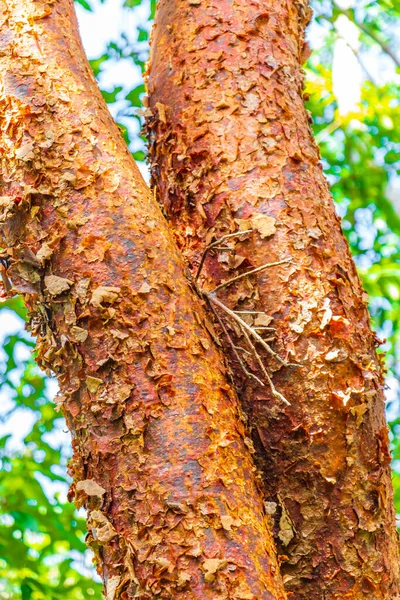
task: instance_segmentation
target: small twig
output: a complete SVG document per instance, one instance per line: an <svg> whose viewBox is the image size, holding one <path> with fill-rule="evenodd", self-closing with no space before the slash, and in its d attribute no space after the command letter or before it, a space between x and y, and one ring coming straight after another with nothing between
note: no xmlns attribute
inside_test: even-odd
<svg viewBox="0 0 400 600"><path fill-rule="evenodd" d="M256 311L238 310L233 311L237 314L246 314L251 315L262 314L266 314L262 311Z"/></svg>
<svg viewBox="0 0 400 600"><path fill-rule="evenodd" d="M218 247L222 243L228 239L233 239L231 238L239 237L246 234L252 233L252 229L244 231L228 234L210 244L204 249L202 257L195 277L195 281L197 281L201 273L204 263L206 257L209 251Z"/></svg>
<svg viewBox="0 0 400 600"><path fill-rule="evenodd" d="M235 345L235 349L239 351L243 352L243 353L248 355L251 356L251 353L247 350L244 348L240 346Z"/></svg>
<svg viewBox="0 0 400 600"><path fill-rule="evenodd" d="M233 278L222 283L212 290L212 293L215 293L224 288L232 284L237 281L249 276L260 272L268 268L281 265L292 261L291 257L281 261L273 263L268 263L256 268L252 270L241 274Z"/></svg>

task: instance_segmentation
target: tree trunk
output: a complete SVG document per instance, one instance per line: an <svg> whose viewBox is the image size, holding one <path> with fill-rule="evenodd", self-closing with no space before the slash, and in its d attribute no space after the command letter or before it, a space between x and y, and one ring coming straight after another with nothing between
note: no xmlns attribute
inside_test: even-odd
<svg viewBox="0 0 400 600"><path fill-rule="evenodd" d="M9 274L15 291L21 292L29 308L32 332L37 336L39 363L57 375L61 390L59 399L74 439L74 457L70 467L76 504L88 507L88 537L105 584L107 598L225 599L284 599L273 545L236 396L228 383L222 360L212 341L201 303L189 288L168 227L142 179L100 95L82 50L71 0L2 0L0 7L1 199L2 243L10 263Z"/></svg>
<svg viewBox="0 0 400 600"><path fill-rule="evenodd" d="M321 168L302 97L303 81L301 63L307 51L303 36L310 14L307 1L248 0L160 0L152 42L152 54L148 72L149 108L147 112L153 180L161 202L194 273L198 267L207 244L237 231L252 230L249 234L222 240L206 257L199 278L235 346L247 346L248 355L226 343L244 409L249 416L258 462L263 472L267 501L277 504L276 533L285 587L291 599L391 599L399 597L399 561L381 366L363 292ZM285 261L212 291L223 282L264 264ZM272 348L258 340L271 324L276 330ZM244 376L242 365L262 382ZM260 311L258 315L235 313L231 310ZM258 355L268 370L263 372Z"/></svg>

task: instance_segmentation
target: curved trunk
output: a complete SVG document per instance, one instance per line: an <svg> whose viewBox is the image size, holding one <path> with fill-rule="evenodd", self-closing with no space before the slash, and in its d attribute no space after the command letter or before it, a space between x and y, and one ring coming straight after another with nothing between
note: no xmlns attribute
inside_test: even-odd
<svg viewBox="0 0 400 600"><path fill-rule="evenodd" d="M1 0L0 9L1 198L2 244L10 264L9 273L14 289L22 294L30 310L31 328L38 341L39 363L58 376L62 407L73 436L74 456L70 465L76 502L88 508L89 541L105 584L107 600L116 598L225 599L284 599L272 542L237 401L227 382L223 362L210 337L200 302L190 289L166 223L144 183L100 95L81 46L71 0Z"/></svg>
<svg viewBox="0 0 400 600"><path fill-rule="evenodd" d="M307 50L302 33L311 13L306 1L240 0L159 0L148 72L149 106L147 116L153 179L161 202L194 273L198 269L205 247L223 237L206 255L199 280L227 333L227 349L245 410L249 416L258 462L264 474L265 493L269 503L276 503L276 533L285 586L291 598L298 600L342 598L392 599L398 595L398 554L381 365L375 349L377 342L370 328L366 301L321 168L302 97L303 83L302 58ZM260 336L271 335L270 327L275 328L273 341L260 343ZM225 283L238 275L255 269L259 272ZM250 230L248 234L225 239L226 234ZM282 263L268 268L265 263ZM254 376L245 377L244 369Z"/></svg>

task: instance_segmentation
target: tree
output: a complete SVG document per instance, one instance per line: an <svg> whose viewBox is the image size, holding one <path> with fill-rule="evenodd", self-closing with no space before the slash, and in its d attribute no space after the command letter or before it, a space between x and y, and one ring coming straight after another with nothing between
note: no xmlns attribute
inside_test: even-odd
<svg viewBox="0 0 400 600"><path fill-rule="evenodd" d="M136 104L134 103L137 102L135 94L133 92L135 91L132 91L132 95L131 93L132 99L132 104ZM371 282L373 281L377 282L378 281L384 281L379 279L372 280L371 278ZM322 82L322 89L324 89L324 85ZM137 97L139 97L139 94L137 94ZM114 97L115 99L115 95L114 93ZM319 112L317 111L316 111L314 112ZM110 97L111 99L111 94ZM244 267L246 264L245 262L245 264ZM269 508L271 508L270 506ZM112 99L111 100L112 102Z"/></svg>
<svg viewBox="0 0 400 600"><path fill-rule="evenodd" d="M390 453L385 417L382 370L376 351L376 339L370 328L365 299L321 169L318 152L312 141L308 115L303 104L303 75L300 65L309 53L302 34L310 16L307 2L212 1L194 2L160 0L157 11L148 77L149 107L147 122L154 185L178 240L218 317L242 401L250 422L259 466L264 476L266 500L276 505L276 537L286 589L296 598L391 598L399 596L399 558L390 473ZM273 331L274 349L259 337L265 334L270 338Z"/></svg>
<svg viewBox="0 0 400 600"><path fill-rule="evenodd" d="M70 496L88 509L88 542L95 553L107 598L250 598L285 598L270 532L236 396L229 384L220 354L214 344L199 300L191 292L170 234L155 201L148 192L118 130L107 111L81 47L71 0L55 3L10 0L2 4L1 22L8 32L1 60L2 243L7 267L5 286L22 295L29 310L30 327L37 339L38 364L57 375L61 390L58 399L73 435L74 456L69 468L74 480Z"/></svg>

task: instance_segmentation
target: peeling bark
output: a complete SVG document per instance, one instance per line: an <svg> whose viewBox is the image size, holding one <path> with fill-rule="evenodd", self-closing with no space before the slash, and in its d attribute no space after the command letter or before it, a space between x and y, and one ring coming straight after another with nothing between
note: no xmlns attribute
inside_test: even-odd
<svg viewBox="0 0 400 600"><path fill-rule="evenodd" d="M303 79L301 64L307 54L303 31L311 14L306 1L238 0L160 0L152 40L152 53L148 71L149 107L146 111L153 179L159 198L194 273L208 244L238 230L252 230L251 234L227 241L206 256L200 279L203 289L211 290L224 281L268 263L290 261L242 279L217 291L218 301L232 310L261 311L258 316L246 314L247 324L253 328L276 327L272 350L285 361L302 365L286 366L256 343L277 392L274 396L256 362L254 353L241 355L247 369L258 375L265 385L244 377L231 347L227 347L238 390L250 421L258 462L264 474L265 493L271 508L276 504L276 536L286 590L291 599L391 599L399 597L398 546L394 514L387 427L385 423L382 367L376 352L377 340L371 331L365 298L324 177L302 99ZM219 315L237 345L247 345L243 332L224 310ZM286 407L279 393L291 404Z"/></svg>
<svg viewBox="0 0 400 600"><path fill-rule="evenodd" d="M1 243L10 263L9 273L14 289L23 295L29 309L31 330L37 337L38 363L57 375L61 390L58 398L73 436L74 456L70 466L76 503L88 507L88 544L93 548L108 600L137 598L202 599L285 599L269 528L237 399L228 382L220 354L213 343L200 300L194 295L185 278L183 266L164 218L148 191L100 95L80 44L72 0L1 0L0 5L0 148L1 156L0 197Z"/></svg>

